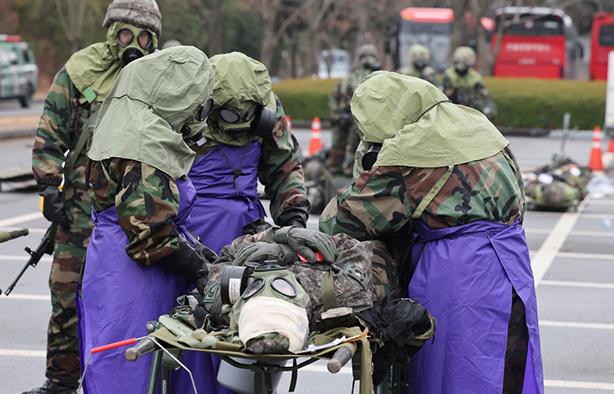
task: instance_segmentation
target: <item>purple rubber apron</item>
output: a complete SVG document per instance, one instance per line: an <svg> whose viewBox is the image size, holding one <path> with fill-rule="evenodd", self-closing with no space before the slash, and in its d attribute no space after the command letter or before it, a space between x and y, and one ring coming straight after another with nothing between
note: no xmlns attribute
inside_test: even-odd
<svg viewBox="0 0 614 394"><path fill-rule="evenodd" d="M243 234L243 227L265 216L265 212L258 198L257 184L258 167L261 152L260 143L254 142L242 147L235 147L224 145L219 145L207 153L197 158L189 174L191 180L196 190L196 199L194 203L188 227L191 232L200 238L204 244L219 253L223 247L231 243L234 239Z"/></svg>
<svg viewBox="0 0 614 394"><path fill-rule="evenodd" d="M410 380L412 394L451 393L501 393L504 379L504 367L508 327L511 312L512 288L517 292L525 307L529 341L523 388L523 393L543 393L543 373L540 346L536 297L528 249L523 228L518 223L511 225L488 221L478 221L465 225L440 229L432 229L419 219L415 225L417 237L412 258L414 272L408 288L409 296L424 306L438 320L434 341L428 341L412 360ZM443 185L445 180L431 190L430 201ZM416 216L420 216L428 202L421 203Z"/></svg>
<svg viewBox="0 0 614 394"><path fill-rule="evenodd" d="M160 315L167 313L176 305L176 298L187 291L190 286L185 279L160 267L139 265L126 254L125 247L128 243L127 237L119 224L115 207L99 212L92 211L94 227L87 251L86 263L81 286L81 293L78 301L80 345L81 360L84 365L88 364L83 384L85 393L105 394L112 393L146 393L151 365L151 355L142 358L135 362L126 361L124 355L125 347L111 350L93 355L90 360L90 350L95 347L134 337L147 336L146 323L150 320L157 320ZM188 180L178 180L177 184L180 194L180 207L176 223L179 231L184 231L196 191Z"/></svg>
<svg viewBox="0 0 614 394"><path fill-rule="evenodd" d="M196 190L196 198L193 205L188 226L191 233L199 237L202 243L219 253L221 249L243 234L243 227L266 215L258 197L257 184L257 175L260 156L260 143L255 142L243 147L235 147L220 145L198 158L194 163L189 176ZM212 394L227 394L232 392L219 385L216 378L220 360L216 357L208 354L195 352L184 352L184 359L189 360L190 368L194 375L199 393ZM192 393L188 374L179 370L181 378L173 387L174 393Z"/></svg>

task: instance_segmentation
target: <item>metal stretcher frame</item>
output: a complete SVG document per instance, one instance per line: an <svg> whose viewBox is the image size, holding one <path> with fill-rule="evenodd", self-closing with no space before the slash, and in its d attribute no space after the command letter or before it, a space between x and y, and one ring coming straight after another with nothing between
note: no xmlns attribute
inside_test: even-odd
<svg viewBox="0 0 614 394"><path fill-rule="evenodd" d="M149 335L169 346L169 349L178 349L182 351L195 351L213 354L237 368L249 369L255 372L255 394L262 394L262 382L270 394L272 378L271 374L277 372L293 372L290 384L290 392L294 391L296 384L298 370L321 359L330 358L336 350L348 343L355 343L357 348L352 360L354 381L364 376L365 368L371 368L362 362L365 351L370 351L370 349L364 349L359 338L351 341L347 341L317 352L302 354L271 354L261 355L225 350L191 348L177 342L174 335L166 327L161 327ZM154 353L147 394L154 394L158 385L160 369L161 369L163 352L159 350ZM371 394L373 384L361 381L359 387L359 394ZM287 361L292 359L292 366L283 366L269 363L273 361ZM231 357L257 361L253 364L245 364L237 361ZM177 394L170 392L167 385L163 389L162 394ZM297 363L298 358L308 358L307 360ZM162 378L167 379L168 375Z"/></svg>

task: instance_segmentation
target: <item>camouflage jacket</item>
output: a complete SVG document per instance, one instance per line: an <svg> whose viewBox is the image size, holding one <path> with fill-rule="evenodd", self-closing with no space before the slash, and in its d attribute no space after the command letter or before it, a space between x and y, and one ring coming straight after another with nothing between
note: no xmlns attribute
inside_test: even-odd
<svg viewBox="0 0 614 394"><path fill-rule="evenodd" d="M457 73L453 67L449 67L442 75L442 88L445 94L455 103L471 107L479 110L483 112L483 108L489 104L490 98L482 77L477 71L472 68L468 71L467 75L462 76Z"/></svg>
<svg viewBox="0 0 614 394"><path fill-rule="evenodd" d="M358 311L368 308L375 302L381 301L388 295L398 290L398 278L396 264L387 249L382 242L376 241L360 242L344 234L336 234L332 238L338 252L334 265L294 263L288 266L289 270L293 272L310 297L310 302L308 309L310 320L313 324L320 320L320 315L325 309L322 292L322 280L331 270L333 277L333 287L334 297L339 306L350 307ZM205 292L205 303L209 305L208 310L214 314L222 314L222 305L219 293L219 284L224 266L233 264L235 254L242 245L253 242L266 242L273 243L273 228L253 235L248 235L238 238L222 250L220 257L210 269L209 283Z"/></svg>
<svg viewBox="0 0 614 394"><path fill-rule="evenodd" d="M99 212L115 206L119 223L128 238L127 253L133 260L144 265L154 264L162 257L169 255L178 248L178 235L175 222L179 209L180 196L176 183L172 178L160 170L141 162L126 159L112 158L101 162L89 160L87 164L87 178L95 210Z"/></svg>
<svg viewBox="0 0 614 394"><path fill-rule="evenodd" d="M86 186L84 173L87 159L87 148L82 149L77 158L70 174L64 174L64 166L66 159L65 153L74 149L81 134L84 125L93 113L99 109L100 103L96 102L88 103L74 85L65 69L61 69L56 75L45 100L43 111L36 134L32 155L32 166L35 179L41 188L48 185L59 186L65 176L65 190L70 187L85 190Z"/></svg>
<svg viewBox="0 0 614 394"><path fill-rule="evenodd" d="M261 143L261 153L258 171L259 180L265 187L265 192L270 198L270 213L277 224L279 219L292 211L300 211L308 214L309 207L305 189L301 155L298 142L289 129L285 117L285 113L280 100L276 98L277 102L276 122L273 131L273 138L263 138L254 136L250 142L257 141ZM202 155L220 143L216 141L209 140L198 150Z"/></svg>
<svg viewBox="0 0 614 394"><path fill-rule="evenodd" d="M328 234L345 233L359 240L382 239L398 235L403 244L409 239L408 228L412 215L420 202L447 170L447 168L417 168L393 166L388 167L375 167L370 171L363 172L358 179L331 201L324 211L320 219L320 229ZM487 220L511 224L523 218L525 208L523 184L519 168L510 150L507 148L488 158L455 166L449 179L423 212L421 219L432 228L443 228L461 225L480 220ZM387 243L389 248L396 249Z"/></svg>
<svg viewBox="0 0 614 394"><path fill-rule="evenodd" d="M328 104L330 115L333 122L337 121L344 116L349 116L351 120L350 104L355 88L373 71L363 67L357 67L352 71L350 75L339 82L329 97Z"/></svg>

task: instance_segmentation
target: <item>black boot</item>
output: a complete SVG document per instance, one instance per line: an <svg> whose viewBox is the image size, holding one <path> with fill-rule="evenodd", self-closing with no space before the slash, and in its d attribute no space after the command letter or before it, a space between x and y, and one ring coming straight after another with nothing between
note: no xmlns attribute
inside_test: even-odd
<svg viewBox="0 0 614 394"><path fill-rule="evenodd" d="M61 385L47 380L41 387L28 391L21 393L24 394L77 394L77 389L70 387Z"/></svg>

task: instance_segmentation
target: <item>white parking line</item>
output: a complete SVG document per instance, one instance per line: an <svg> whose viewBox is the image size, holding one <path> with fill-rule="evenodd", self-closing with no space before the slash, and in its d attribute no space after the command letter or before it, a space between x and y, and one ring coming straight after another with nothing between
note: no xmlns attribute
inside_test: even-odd
<svg viewBox="0 0 614 394"><path fill-rule="evenodd" d="M5 227L12 226L16 224L27 222L34 220L43 218L42 213L37 211L30 213L21 215L13 217L8 219L0 220L0 227Z"/></svg>
<svg viewBox="0 0 614 394"><path fill-rule="evenodd" d="M582 220L583 219L600 220L606 219L613 220L614 220L614 214L591 213L586 213L581 215Z"/></svg>
<svg viewBox="0 0 614 394"><path fill-rule="evenodd" d="M551 286L564 287L585 288L608 289L614 289L614 283L587 282L573 281L546 280L542 280L539 286Z"/></svg>
<svg viewBox="0 0 614 394"><path fill-rule="evenodd" d="M46 352L44 351L31 350L17 349L0 349L0 356L17 357L27 357L46 358Z"/></svg>
<svg viewBox="0 0 614 394"><path fill-rule="evenodd" d="M614 260L614 254L586 253L564 252L560 252L557 256L559 257L579 259L591 259L610 260Z"/></svg>
<svg viewBox="0 0 614 394"><path fill-rule="evenodd" d="M602 237L612 237L614 240L614 231L593 231L575 230L570 233L571 236L581 236ZM531 234L549 234L554 230L550 229L526 228L525 227L525 232Z"/></svg>
<svg viewBox="0 0 614 394"><path fill-rule="evenodd" d="M595 382L579 381L547 380L544 381L545 387L560 388L585 389L590 390L590 389L597 390L608 390L606 391L614 390L614 383Z"/></svg>
<svg viewBox="0 0 614 394"><path fill-rule="evenodd" d="M606 330L610 330L614 331L614 324L606 323L575 322L569 321L558 321L544 320L540 320L539 323L540 327L546 327L569 328L589 329Z"/></svg>
<svg viewBox="0 0 614 394"><path fill-rule="evenodd" d="M0 302L4 300L18 300L39 301L50 301L50 295L34 294L28 294L12 293L8 296L4 296L0 297Z"/></svg>
<svg viewBox="0 0 614 394"><path fill-rule="evenodd" d="M29 257L24 251L24 255L0 255L0 261L8 261L23 262L28 261ZM41 262L50 262L52 261L52 257L48 255L46 255L41 258Z"/></svg>
<svg viewBox="0 0 614 394"><path fill-rule="evenodd" d="M577 212L567 212L562 215L554 227L537 252L532 260L532 267L534 275L534 283L536 288L554 260L557 254L575 225L584 207L585 201L579 205Z"/></svg>

